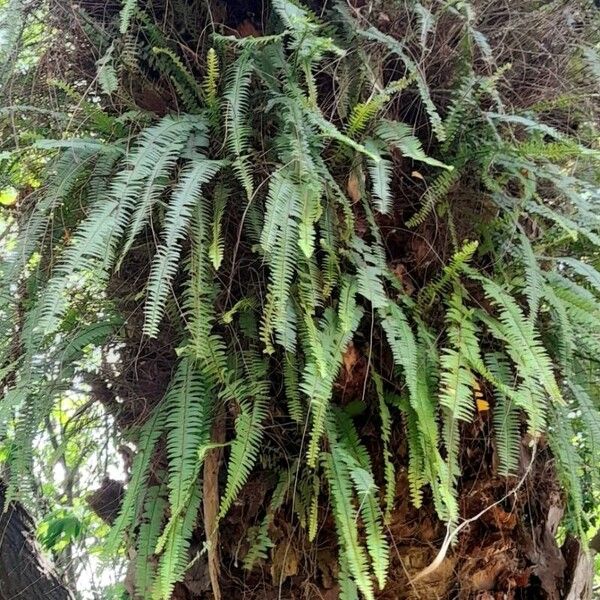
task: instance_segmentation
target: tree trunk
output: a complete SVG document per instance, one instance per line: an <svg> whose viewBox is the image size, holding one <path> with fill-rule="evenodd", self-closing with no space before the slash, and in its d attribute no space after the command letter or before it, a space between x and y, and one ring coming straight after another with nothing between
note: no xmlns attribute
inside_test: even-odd
<svg viewBox="0 0 600 600"><path fill-rule="evenodd" d="M72 600L74 597L54 571L43 555L35 540L33 520L21 504L17 503L10 503L0 515L0 600L16 600L20 599L35 600ZM0 506L4 506L5 496L5 486L0 482Z"/></svg>

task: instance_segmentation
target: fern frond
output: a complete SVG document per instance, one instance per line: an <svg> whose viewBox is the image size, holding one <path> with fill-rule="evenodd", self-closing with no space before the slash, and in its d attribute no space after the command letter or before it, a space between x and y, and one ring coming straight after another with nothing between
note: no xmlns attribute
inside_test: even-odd
<svg viewBox="0 0 600 600"><path fill-rule="evenodd" d="M465 241L460 249L454 253L449 263L444 268L441 276L423 288L419 294L419 302L432 302L436 295L446 288L450 282L454 281L461 272L468 268L468 264L473 257L479 246L479 241Z"/></svg>
<svg viewBox="0 0 600 600"><path fill-rule="evenodd" d="M591 456L590 464L597 465L600 459L600 411L584 387L577 383L569 382L568 386L577 404L579 410L581 422L583 423L585 432L584 443L589 449Z"/></svg>
<svg viewBox="0 0 600 600"><path fill-rule="evenodd" d="M131 197L132 192L138 192L139 196L131 198L134 211L127 227L128 234L121 255L125 256L149 219L152 208L164 190L170 174L192 133L195 132L194 143L201 148L207 144L206 130L207 126L203 119L165 117L156 128L143 132L141 136L140 151L128 159L133 168L128 172L124 172L124 185L116 187Z"/></svg>
<svg viewBox="0 0 600 600"><path fill-rule="evenodd" d="M423 75L415 61L410 57L407 49L403 43L371 26L365 29L360 27L344 6L339 4L335 7L344 17L347 22L352 26L353 32L369 40L374 41L385 46L401 59L409 73L416 83L422 101L429 118L437 139L441 142L445 140L445 130L440 116L431 98L429 87L426 82Z"/></svg>
<svg viewBox="0 0 600 600"><path fill-rule="evenodd" d="M530 242L527 237L522 232L520 236L521 245L520 243L521 256L524 264L526 284L524 292L527 297L530 311L529 316L532 321L536 319L544 286L542 273Z"/></svg>
<svg viewBox="0 0 600 600"><path fill-rule="evenodd" d="M476 381L470 367L471 362L481 362L478 344L472 321L472 312L463 307L461 293L455 292L449 300L446 318L448 326L448 340L450 345L443 349L440 358L440 384L439 401L444 409L444 440L447 456L447 474L450 479L446 484L449 489L453 488L460 471L458 462L460 438L459 433L459 421L470 421L473 416L473 408L472 391Z"/></svg>
<svg viewBox="0 0 600 600"><path fill-rule="evenodd" d="M401 151L403 155L416 161L423 162L430 165L446 169L452 171L453 167L426 155L423 149L420 141L413 133L410 127L404 123L386 120L381 120L376 127L376 133L378 137L392 147L394 147Z"/></svg>
<svg viewBox="0 0 600 600"><path fill-rule="evenodd" d="M583 494L581 482L581 476L583 471L581 459L576 450L573 442L575 435L566 408L559 406L553 406L550 410L554 412L553 419L554 426L549 432L549 443L556 460L559 478L569 493L569 515L574 521L580 537L585 540L585 533L582 516L586 513L583 506Z"/></svg>
<svg viewBox="0 0 600 600"><path fill-rule="evenodd" d="M383 530L383 515L376 495L377 487L374 480L371 462L368 452L361 442L357 432L349 416L339 411L336 415L339 435L338 442L346 454L345 459L350 469L349 473L357 493L360 505L360 512L365 528L367 548L371 559L372 567L380 589L384 588L386 582L389 565L389 544Z"/></svg>
<svg viewBox="0 0 600 600"><path fill-rule="evenodd" d="M578 275L584 278L598 292L600 292L600 272L587 262L571 257L559 257L555 259L559 263L566 265Z"/></svg>
<svg viewBox="0 0 600 600"><path fill-rule="evenodd" d="M210 48L207 53L206 60L206 74L202 84L202 90L204 99L210 111L216 114L216 109L218 105L218 85L220 74L219 60L216 52L214 48Z"/></svg>
<svg viewBox="0 0 600 600"><path fill-rule="evenodd" d="M378 100L381 97L377 96L374 98L370 99L365 102L360 102L354 105L350 114L347 127L347 135L352 138L355 138L364 131L368 124L380 109L382 102Z"/></svg>
<svg viewBox="0 0 600 600"><path fill-rule="evenodd" d="M309 399L312 418L310 437L307 453L307 464L314 469L319 452L319 444L324 431L333 385L341 366L343 355L362 317L363 312L356 302L356 283L349 278L344 281L340 296L339 307L336 315L332 309L326 309L320 328L321 345L325 359L320 370L317 359L313 356L306 364L301 385L301 389Z"/></svg>
<svg viewBox="0 0 600 600"><path fill-rule="evenodd" d="M142 597L150 597L154 583L156 571L155 565L152 559L160 533L167 504L166 500L161 496L161 486L153 486L147 490L144 506L144 511L137 539L135 563L135 590Z"/></svg>
<svg viewBox="0 0 600 600"><path fill-rule="evenodd" d="M539 340L539 336L533 325L525 319L520 308L512 297L499 286L490 280L482 280L483 287L489 299L499 308L502 325L502 333L508 342L507 349L512 359L518 366L520 375L530 382L537 382L545 391L552 400L558 404L565 404L552 369L551 362L546 351Z"/></svg>
<svg viewBox="0 0 600 600"><path fill-rule="evenodd" d="M239 58L227 71L223 98L225 114L226 130L226 140L227 146L235 158L234 168L249 199L253 195L253 184L250 166L248 162L247 154L249 150L249 142L251 130L248 122L250 87L253 65L248 51L243 51Z"/></svg>
<svg viewBox="0 0 600 600"><path fill-rule="evenodd" d="M118 88L118 82L117 73L113 63L113 59L112 55L114 51L114 43L112 43L101 58L96 61L97 71L97 78L100 88L104 94L110 95Z"/></svg>
<svg viewBox="0 0 600 600"><path fill-rule="evenodd" d="M436 178L423 195L423 200L421 208L406 222L406 227L413 228L423 223L439 203L448 193L459 179L461 174L460 170L456 165L453 170L445 172L437 176Z"/></svg>
<svg viewBox="0 0 600 600"><path fill-rule="evenodd" d="M147 300L144 309L145 316L144 333L151 337L155 337L158 333L161 320L171 281L179 266L179 257L181 249L181 242L185 234L191 218L193 205L200 201L202 186L211 180L223 165L222 161L209 160L202 156L198 156L183 169L180 180L175 189L166 210L163 240L153 261L148 282Z"/></svg>
<svg viewBox="0 0 600 600"><path fill-rule="evenodd" d="M520 434L518 409L513 400L496 387L495 392L495 404L493 412L493 419L496 448L498 455L498 471L500 475L506 476L517 473L520 455ZM495 378L511 389L515 383L515 378L512 374L507 360L501 354L496 353L486 355L486 365Z"/></svg>
<svg viewBox="0 0 600 600"><path fill-rule="evenodd" d="M174 78L182 87L184 86L189 89L194 97L194 100L200 96L200 89L194 76L184 64L179 56L169 48L156 46L152 48L152 52L156 55L164 55L169 59L175 68ZM196 102L192 101L192 106L187 108L190 110L199 108Z"/></svg>
<svg viewBox="0 0 600 600"><path fill-rule="evenodd" d="M119 514L109 533L105 546L107 556L111 556L116 553L124 536L136 518L140 509L139 500L143 495L143 490L148 477L149 466L157 443L162 431L166 416L163 406L159 405L152 413L150 417L141 430L137 453L134 459L130 478L125 496L122 502Z"/></svg>
<svg viewBox="0 0 600 600"><path fill-rule="evenodd" d="M376 201L376 206L380 213L387 214L391 208L391 191L392 165L391 161L384 157L378 143L374 140L365 140L365 146L373 155L377 156L377 160L368 159L368 168L372 186L372 193Z"/></svg>
<svg viewBox="0 0 600 600"><path fill-rule="evenodd" d="M295 326L289 312L289 302L290 288L295 271L295 265L298 248L298 221L301 217L302 203L302 196L298 187L284 171L278 171L272 177L267 203L265 222L261 236L261 243L267 254L270 270L270 283L268 305L264 315L261 337L266 342L270 339L271 331L275 331L279 341L287 351L293 351L295 343Z"/></svg>
<svg viewBox="0 0 600 600"><path fill-rule="evenodd" d="M222 230L222 220L226 207L230 191L225 185L220 184L215 189L213 195L212 240L208 252L213 266L216 272L220 268L223 258L225 241L224 240Z"/></svg>
<svg viewBox="0 0 600 600"><path fill-rule="evenodd" d="M219 513L219 520L225 516L242 487L246 482L253 467L258 457L264 432L263 423L267 415L269 399L269 384L267 378L267 367L264 359L258 356L253 352L248 352L245 357L246 367L248 372L247 387L248 399L240 401L240 413L236 419L235 426L236 436L232 443L227 472L227 480L224 493L221 499Z"/></svg>
<svg viewBox="0 0 600 600"><path fill-rule="evenodd" d="M374 600L373 587L369 573L366 553L359 541L358 531L356 523L357 519L357 513L352 501L352 482L350 478L348 467L344 458L343 451L335 445L329 453L323 453L323 464L331 490L335 518L340 545L346 559L349 572L361 592L367 600Z"/></svg>
<svg viewBox="0 0 600 600"><path fill-rule="evenodd" d="M385 503L385 511L383 517L384 524L388 525L391 519L391 513L393 509L396 496L396 472L392 458L391 445L392 419L386 401L381 377L377 374L373 372L372 376L374 382L379 404L379 413L381 421L381 436L384 447L383 452L385 487L384 501Z"/></svg>
<svg viewBox="0 0 600 600"><path fill-rule="evenodd" d="M167 453L169 461L169 471L168 484L171 521L179 520L190 500L191 490L197 487L196 482L201 466L199 452L202 447L209 443L213 416L213 395L192 359L183 356L178 366L164 401L166 414L167 442Z"/></svg>
<svg viewBox="0 0 600 600"><path fill-rule="evenodd" d="M170 600L176 582L182 579L188 567L189 561L189 549L192 533L195 527L201 498L199 485L195 484L191 488L187 503L183 509L184 513L174 519L174 525L169 529L167 538L163 545L162 552L159 562L152 595L152 600Z"/></svg>
<svg viewBox="0 0 600 600"><path fill-rule="evenodd" d="M130 25L130 21L137 10L137 0L124 0L123 5L120 12L119 21L120 21L119 30L121 34L125 34L128 30Z"/></svg>

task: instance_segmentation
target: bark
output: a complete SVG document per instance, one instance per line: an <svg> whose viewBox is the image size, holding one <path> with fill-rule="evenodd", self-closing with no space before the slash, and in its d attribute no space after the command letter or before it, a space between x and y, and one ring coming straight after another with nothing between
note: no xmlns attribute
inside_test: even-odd
<svg viewBox="0 0 600 600"><path fill-rule="evenodd" d="M0 515L0 600L73 600L74 596L64 584L43 555L35 540L33 520L21 504L17 503L10 503ZM5 486L0 482L0 506L4 507L5 495Z"/></svg>

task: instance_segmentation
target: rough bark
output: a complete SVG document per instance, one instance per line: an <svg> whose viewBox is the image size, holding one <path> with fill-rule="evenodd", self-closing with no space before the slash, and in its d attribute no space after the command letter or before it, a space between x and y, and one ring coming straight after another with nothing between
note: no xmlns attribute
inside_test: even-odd
<svg viewBox="0 0 600 600"><path fill-rule="evenodd" d="M17 503L10 503L0 515L0 600L17 600L21 599L34 600L73 600L74 596L64 584L44 557L35 541L33 520L21 504ZM5 494L5 487L0 481L0 506L4 508Z"/></svg>

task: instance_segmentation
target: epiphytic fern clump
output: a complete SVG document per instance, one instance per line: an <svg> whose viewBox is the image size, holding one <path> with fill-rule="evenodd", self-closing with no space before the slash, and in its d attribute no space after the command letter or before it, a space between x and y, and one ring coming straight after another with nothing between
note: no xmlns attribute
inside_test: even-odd
<svg viewBox="0 0 600 600"><path fill-rule="evenodd" d="M469 437L493 434L493 476L510 477L522 472L520 441L526 436L532 448L549 444L572 501L571 523L584 534L584 499L600 442L596 396L600 278L600 164L595 115L578 115L579 138L550 121L548 106L522 105L512 95L511 64L482 30L493 9L485 3L414 4L402 25L377 28L361 9L336 3L318 15L296 0L273 0L259 31L254 24L203 30L194 51L171 44L143 3L126 2L110 23L112 44L102 41L98 96L81 99L73 116L81 125L40 128L31 139L3 145L0 161L2 176L15 179L14 160L29 164L33 186L8 226L15 240L3 260L4 286L19 293L2 307L2 320L17 319L12 342L3 347L2 431L14 441L9 463L11 498L28 489L32 474L31 442L58 392L72 379L77 357L72 348L124 346L166 341L170 382L163 399L148 406L124 434L137 446L128 486L106 546L108 556L125 545L135 549L135 592L142 598L168 599L193 563L206 551L214 597L220 597L213 532L225 527L246 487L261 480L269 493L239 547L240 566L249 571L279 552L288 528L309 545L330 516L337 532L336 574L341 599L374 598L387 584L392 556L389 528L402 492L419 508L429 501L451 532L463 515L462 486ZM446 26L455 34L440 37L453 61L447 80L431 85L426 53ZM575 77L593 78L598 41L568 45ZM172 91L171 104L150 111L151 86ZM145 104L128 94L145 60ZM208 460L225 453L223 477L209 475ZM135 61L118 59L133 34L138 54ZM201 496L209 480L221 505L202 510L211 499ZM198 550L199 521L211 514L214 522L204 523L206 546ZM131 289L114 291L123 273L130 273ZM583 431L578 447L572 446L573 423ZM102 323L92 336L85 324Z"/></svg>

